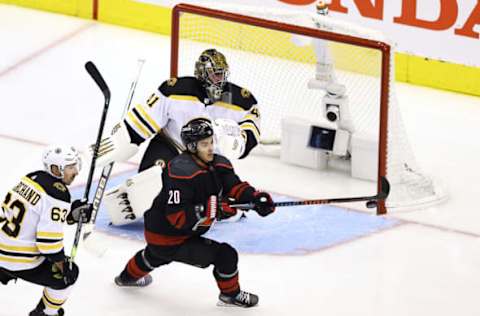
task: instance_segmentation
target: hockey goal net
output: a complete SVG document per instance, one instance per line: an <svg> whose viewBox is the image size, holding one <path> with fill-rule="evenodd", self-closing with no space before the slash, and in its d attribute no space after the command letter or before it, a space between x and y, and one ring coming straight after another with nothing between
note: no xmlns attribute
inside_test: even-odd
<svg viewBox="0 0 480 316"><path fill-rule="evenodd" d="M257 98L262 115L261 130L263 143L279 143L281 134L281 121L286 115L310 119L324 116L324 112L320 105L325 92L307 87L311 79L322 75L321 71L330 71L337 81L345 86L350 102L350 110L356 132L364 133L378 139L378 168L377 187L380 191L380 176L386 176L392 185L391 193L386 203L379 203L377 213L384 214L388 208L413 208L430 205L445 199L445 193L433 180L422 173L417 165L403 125L395 94L392 47L381 33L315 13L295 12L256 7L222 5L217 2L214 6L198 6L183 4L174 7L172 21L171 76L192 75L195 61L203 50L212 47L219 49L226 55L231 70L230 81L248 88ZM319 53L319 46L325 49Z"/></svg>

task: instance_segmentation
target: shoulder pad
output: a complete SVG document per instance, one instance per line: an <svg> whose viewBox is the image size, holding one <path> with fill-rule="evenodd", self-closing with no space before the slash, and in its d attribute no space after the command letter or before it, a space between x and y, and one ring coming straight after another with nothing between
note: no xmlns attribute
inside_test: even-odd
<svg viewBox="0 0 480 316"><path fill-rule="evenodd" d="M71 202L71 198L70 193L68 189L64 183L59 179L54 177L48 173L44 171L38 171L30 173L26 176L35 182L43 188L47 195L59 200L69 203Z"/></svg>
<svg viewBox="0 0 480 316"><path fill-rule="evenodd" d="M233 169L233 165L232 164L225 156L219 155L215 155L214 162L213 160L213 165L217 168L222 168Z"/></svg>
<svg viewBox="0 0 480 316"><path fill-rule="evenodd" d="M189 154L183 153L185 154L181 154L173 159L168 163L168 173L169 177L177 179L191 179L200 174L208 172L206 170L201 168L193 159Z"/></svg>
<svg viewBox="0 0 480 316"><path fill-rule="evenodd" d="M160 93L167 97L171 95L184 95L195 96L199 97L202 96L202 88L198 80L194 77L181 77L177 78L171 78L162 83L158 89Z"/></svg>
<svg viewBox="0 0 480 316"><path fill-rule="evenodd" d="M231 83L229 83L229 89L232 94L232 100L233 104L241 107L246 111L250 110L253 106L257 104L257 101L253 95L250 91L235 84Z"/></svg>

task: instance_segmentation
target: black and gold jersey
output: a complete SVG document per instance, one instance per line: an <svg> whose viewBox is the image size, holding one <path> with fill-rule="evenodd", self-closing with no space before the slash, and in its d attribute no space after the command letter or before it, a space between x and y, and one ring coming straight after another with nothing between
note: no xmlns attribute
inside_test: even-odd
<svg viewBox="0 0 480 316"><path fill-rule="evenodd" d="M46 256L58 257L63 256L63 225L70 209L70 192L63 182L44 171L36 171L25 176L7 193L0 209L0 267L13 271L31 269L36 267L44 261Z"/></svg>
<svg viewBox="0 0 480 316"><path fill-rule="evenodd" d="M135 138L143 141L152 137L162 129L165 134L170 137L179 148L183 148L180 136L181 127L194 118L203 117L213 120L219 118L232 120L238 123L240 127L247 134L247 144L244 156L248 154L252 148L256 146L260 138L260 114L255 97L246 89L229 82L225 86L221 100L213 102L209 99L200 81L193 77L183 77L179 78L172 78L164 82L149 98L144 104L138 104L128 111L125 118L127 125L136 133Z"/></svg>

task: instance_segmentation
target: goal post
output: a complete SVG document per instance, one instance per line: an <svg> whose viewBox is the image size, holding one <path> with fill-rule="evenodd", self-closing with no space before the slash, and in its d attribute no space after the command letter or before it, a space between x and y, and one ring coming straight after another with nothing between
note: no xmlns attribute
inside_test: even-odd
<svg viewBox="0 0 480 316"><path fill-rule="evenodd" d="M377 168L376 172L377 194L381 189L381 178L385 176L391 181L393 191L391 206L382 201L378 203L377 214L385 214L389 207L413 206L441 200L442 195L436 192L432 182L419 171L409 145L397 107L393 79L393 51L390 44L380 33L363 28L349 25L331 18L264 8L240 6L223 7L218 3L213 6L201 6L180 3L173 8L171 44L171 77L193 75L193 65L201 50L210 47L217 47L221 51L227 50L226 57L232 69L232 81L250 89L257 98L262 114L262 139L280 141L280 120L287 115L298 115L308 118L320 116L318 106L322 94L307 88L308 76L314 77L319 61L312 41L320 45L327 45L332 53L334 73L346 87L353 104L352 113L358 131L373 136L378 142ZM415 191L422 191L421 196L415 197ZM395 194L395 186L400 194L399 198Z"/></svg>

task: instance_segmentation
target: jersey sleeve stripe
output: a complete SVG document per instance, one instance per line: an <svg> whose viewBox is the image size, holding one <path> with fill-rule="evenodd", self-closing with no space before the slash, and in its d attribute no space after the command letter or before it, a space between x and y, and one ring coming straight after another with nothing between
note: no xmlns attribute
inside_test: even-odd
<svg viewBox="0 0 480 316"><path fill-rule="evenodd" d="M142 105L139 105L136 107L141 114L148 122L153 128L154 130L154 132L156 132L160 131L161 128L145 110Z"/></svg>
<svg viewBox="0 0 480 316"><path fill-rule="evenodd" d="M29 257L27 258L36 257L40 255L40 254L37 248L36 248L30 253L22 253L6 251L0 249L0 254L5 256L16 257Z"/></svg>
<svg viewBox="0 0 480 316"><path fill-rule="evenodd" d="M18 246L12 246L0 243L0 250L14 251L17 252L28 252L32 253L34 252L38 252L38 251L37 247L31 246L32 247Z"/></svg>
<svg viewBox="0 0 480 316"><path fill-rule="evenodd" d="M43 193L45 193L45 191L41 185L29 178L25 176L25 177L22 178L22 181L33 187L39 191Z"/></svg>
<svg viewBox="0 0 480 316"><path fill-rule="evenodd" d="M0 255L0 261L6 262L17 263L35 263L40 261L41 259L37 257L33 258L13 258Z"/></svg>
<svg viewBox="0 0 480 316"><path fill-rule="evenodd" d="M248 130L252 131L257 141L257 143L260 139L260 133L258 129L255 124L254 124L250 122L245 122L240 124L240 128L244 130Z"/></svg>
<svg viewBox="0 0 480 316"><path fill-rule="evenodd" d="M38 231L36 234L37 238L47 238L51 239L54 238L59 239L63 239L64 235L63 232L46 232Z"/></svg>
<svg viewBox="0 0 480 316"><path fill-rule="evenodd" d="M199 101L197 97L193 96L185 95L172 95L168 96L169 99L185 101L193 101L197 102ZM189 103L184 103L187 104Z"/></svg>
<svg viewBox="0 0 480 316"><path fill-rule="evenodd" d="M37 243L37 246L39 250L43 253L56 253L62 249L63 249L63 242L58 242L58 243L46 245L39 243Z"/></svg>
<svg viewBox="0 0 480 316"><path fill-rule="evenodd" d="M64 240L62 238L58 239L59 238L53 239L37 238L36 237L36 242L39 243L54 243L59 242Z"/></svg>
<svg viewBox="0 0 480 316"><path fill-rule="evenodd" d="M228 103L219 101L219 102L214 103L213 106L217 106L225 108L236 111L245 111L242 107Z"/></svg>
<svg viewBox="0 0 480 316"><path fill-rule="evenodd" d="M132 111L136 118L142 123L144 127L146 127L151 134L153 134L156 132L155 130L143 116L138 112L137 108L133 108Z"/></svg>
<svg viewBox="0 0 480 316"><path fill-rule="evenodd" d="M142 134L143 137L147 139L148 138L151 136L150 132L144 127L143 126L139 120L131 113L133 112L128 112L127 117L128 115L127 121L131 122Z"/></svg>

